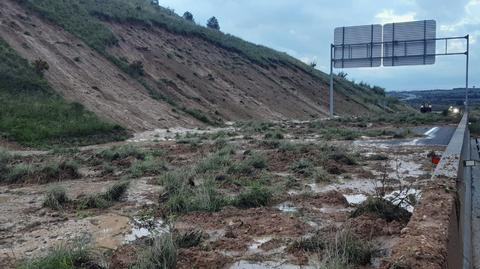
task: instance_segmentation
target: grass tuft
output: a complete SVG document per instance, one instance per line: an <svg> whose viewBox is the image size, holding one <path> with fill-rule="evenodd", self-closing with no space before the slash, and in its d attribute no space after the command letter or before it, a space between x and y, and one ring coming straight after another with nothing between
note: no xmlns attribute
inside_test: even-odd
<svg viewBox="0 0 480 269"><path fill-rule="evenodd" d="M138 258L136 264L131 268L136 269L172 269L176 268L177 260L177 249L173 235L170 233L166 233L158 236L154 238L152 244L146 248L143 252Z"/></svg>
<svg viewBox="0 0 480 269"><path fill-rule="evenodd" d="M258 184L253 184L248 190L241 193L236 197L234 201L234 205L240 208L252 208L264 206L267 206L270 202L272 198L272 193L269 189Z"/></svg>
<svg viewBox="0 0 480 269"><path fill-rule="evenodd" d="M100 268L93 261L91 253L85 242L84 243L79 242L74 245L70 246L59 246L53 249L45 256L37 258L30 260L19 266L20 269L65 269L88 268Z"/></svg>
<svg viewBox="0 0 480 269"><path fill-rule="evenodd" d="M45 199L42 206L57 210L60 210L64 208L66 204L70 201L66 193L66 189L64 187L56 186L50 189L49 189L46 195Z"/></svg>
<svg viewBox="0 0 480 269"><path fill-rule="evenodd" d="M366 201L359 205L357 209L353 213L352 211L351 217L356 217L360 216L364 214L373 214L378 217L384 219L389 222L393 221L408 222L412 214L405 209L395 205L391 202L382 198L374 197L369 197Z"/></svg>

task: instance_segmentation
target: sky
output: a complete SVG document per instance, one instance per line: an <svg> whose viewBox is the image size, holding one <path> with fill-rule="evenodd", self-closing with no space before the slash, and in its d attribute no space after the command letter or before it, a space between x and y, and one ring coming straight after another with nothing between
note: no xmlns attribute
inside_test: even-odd
<svg viewBox="0 0 480 269"><path fill-rule="evenodd" d="M432 19L437 21L437 37L464 36L470 33L470 86L480 87L480 0L344 0L338 1L322 0L211 0L160 0L160 5L171 8L181 15L186 11L191 12L198 24L204 25L209 17L216 16L223 32L232 34L254 43L264 45L289 54L307 63L314 61L318 64L317 68L325 72L329 72L330 64L330 45L333 41L333 32L336 27L379 23L380 24L418 20ZM410 90L443 89L465 87L465 68L466 56L438 56L435 65L419 66L342 69L335 69L335 72L346 72L349 78L358 81L363 81L384 87L389 91ZM466 42L455 41L449 43L449 48L456 51L465 51ZM438 48L445 46L439 44Z"/></svg>

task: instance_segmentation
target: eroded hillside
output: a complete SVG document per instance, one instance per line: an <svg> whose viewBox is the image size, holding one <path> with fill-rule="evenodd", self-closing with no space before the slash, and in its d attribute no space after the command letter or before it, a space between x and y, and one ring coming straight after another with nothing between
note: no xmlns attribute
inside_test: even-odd
<svg viewBox="0 0 480 269"><path fill-rule="evenodd" d="M127 2L120 0L111 2L93 1L74 1L67 7L55 1L21 1L7 0L0 3L0 36L23 57L31 61L38 59L46 61L51 68L44 74L51 85L68 100L80 102L96 114L136 131L162 127L185 126L197 126L227 121L252 120L310 119L325 116L327 112L328 94L325 74L312 70L302 63L269 59L268 64L262 63L238 49L227 48L204 37L191 34L179 34L167 26L153 20L149 21L132 13L150 12L147 1L135 1ZM379 96L369 89L365 89L346 81L340 81L336 94L337 114L355 114L371 112L380 109L377 103ZM97 23L94 27L102 29L100 41L100 46L90 40L92 33L74 25L74 19ZM117 3L127 15L121 19L105 6ZM161 14L176 23L174 15ZM264 53L272 51L260 46L259 51ZM136 63L137 71L130 72ZM112 41L105 41L111 34ZM250 47L254 45L241 40ZM130 12L127 8L133 8L134 12ZM160 8L153 12L163 12Z"/></svg>

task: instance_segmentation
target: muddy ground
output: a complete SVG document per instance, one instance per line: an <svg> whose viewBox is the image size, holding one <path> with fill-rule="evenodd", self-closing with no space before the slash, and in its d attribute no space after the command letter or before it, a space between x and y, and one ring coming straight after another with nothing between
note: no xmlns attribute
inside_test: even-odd
<svg viewBox="0 0 480 269"><path fill-rule="evenodd" d="M62 171L56 174L28 173L13 180L1 180L0 193L0 268L14 268L27 259L44 255L53 247L82 240L91 246L99 256L99 264L111 268L129 268L148 243L149 238L168 232L180 234L193 231L201 234L201 239L194 245L178 249L178 268L296 268L319 265L325 257L324 249L309 249L300 243L319 236L327 241L341 231L348 230L372 246L372 254L366 262L355 264L355 268L379 268L399 239L408 222L408 218L389 219L370 212L358 213L358 208L370 197L385 197L398 205L398 211L412 213L433 168L428 154L432 151L441 152L445 146L379 143L379 139L392 140L391 136L369 138L364 136L356 141L325 140L307 121L272 124L232 124L228 127L197 132L185 129L160 130L139 134L129 141L112 145L100 145L76 149L45 151L24 151L16 145L8 161L9 166L29 165L35 167L51 163L75 162L74 172ZM259 186L271 194L264 203L253 205L230 202L212 210L186 210L173 212L167 205L172 201L164 181L166 175L183 172L191 169L196 173L187 179L193 190L200 188L211 178L219 196L234 200L253 186ZM116 183L129 179L130 185L126 194L122 199L105 208L88 208L70 205L56 210L44 207L45 194L54 186L63 186L72 202L104 191ZM211 162L212 156L228 147L227 164ZM369 144L370 139L377 141Z"/></svg>

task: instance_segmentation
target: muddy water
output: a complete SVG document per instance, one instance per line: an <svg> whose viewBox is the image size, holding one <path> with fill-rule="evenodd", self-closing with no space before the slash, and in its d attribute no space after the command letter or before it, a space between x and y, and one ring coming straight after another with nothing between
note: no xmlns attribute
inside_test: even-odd
<svg viewBox="0 0 480 269"><path fill-rule="evenodd" d="M315 267L305 266L301 266L283 263L281 262L267 262L257 263L243 260L236 263L232 265L229 269L312 269Z"/></svg>
<svg viewBox="0 0 480 269"><path fill-rule="evenodd" d="M197 129L178 127L166 129L156 129L152 131L148 131L140 133L135 134L133 138L127 141L129 142L140 142L163 141L171 141L175 140L179 136L183 136L189 134L210 134L222 131L228 132L232 132L236 130L233 126L222 128L215 128Z"/></svg>

